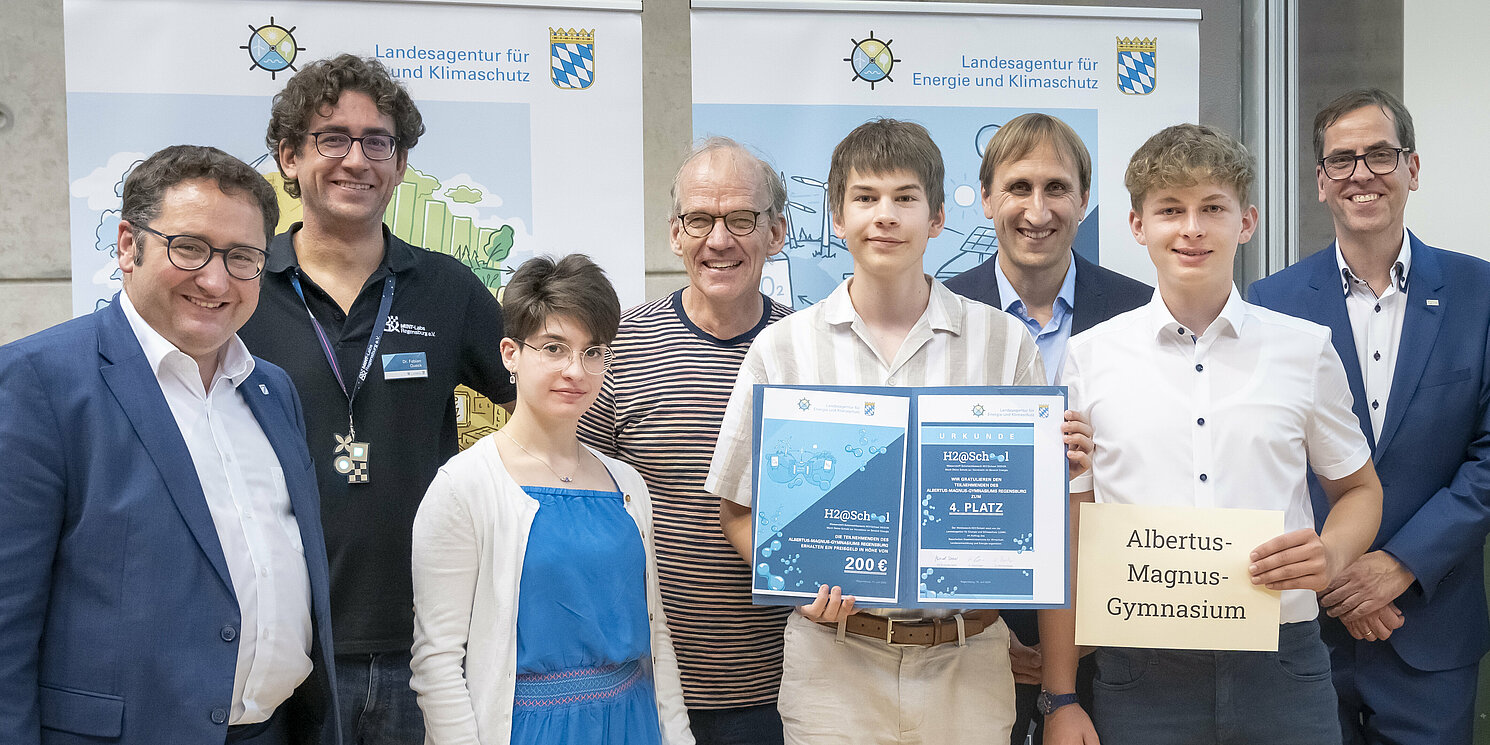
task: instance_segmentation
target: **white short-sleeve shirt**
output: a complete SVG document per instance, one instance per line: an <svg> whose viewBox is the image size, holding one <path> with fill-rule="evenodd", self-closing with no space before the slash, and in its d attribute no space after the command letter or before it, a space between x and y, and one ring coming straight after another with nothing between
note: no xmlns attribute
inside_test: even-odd
<svg viewBox="0 0 1490 745"><path fill-rule="evenodd" d="M1071 481L1071 492L1094 491L1098 503L1109 503L1282 510L1286 532L1315 526L1306 480L1307 468L1329 480L1352 475L1369 460L1369 449L1356 418L1344 369L1325 327L1243 302L1234 287L1219 317L1198 337L1174 319L1158 292L1148 305L1115 317L1071 339L1061 380L1069 389L1070 407L1089 416L1095 447L1091 472ZM1317 616L1317 604L1311 591L1292 590L1282 593L1282 623L1309 621Z"/></svg>

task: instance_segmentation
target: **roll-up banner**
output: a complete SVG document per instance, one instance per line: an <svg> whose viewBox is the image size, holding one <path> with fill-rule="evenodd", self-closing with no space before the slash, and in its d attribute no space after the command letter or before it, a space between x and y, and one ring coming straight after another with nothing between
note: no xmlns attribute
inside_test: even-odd
<svg viewBox="0 0 1490 745"><path fill-rule="evenodd" d="M538 254L588 253L616 284L623 307L643 301L640 0L581 0L577 2L379 2L340 0L64 0L74 315L90 312L120 289L115 253L122 180L135 163L162 147L182 143L214 145L252 164L279 190L280 174L265 141L271 98L306 63L346 52L377 58L409 88L428 130L409 154L407 171L384 216L392 233L418 246L453 255L468 265L495 293L520 262ZM300 204L281 191L282 230L300 218Z"/></svg>
<svg viewBox="0 0 1490 745"><path fill-rule="evenodd" d="M992 221L984 216L979 171L984 146L1001 125L1021 114L1037 110L1062 118L1080 135L1094 160L1090 202L1074 246L1081 256L1152 284L1155 270L1127 227L1130 204L1122 181L1129 158L1146 138L1169 124L1197 121L1199 114L1199 10L913 2L692 0L693 127L695 136L727 135L755 148L781 172L787 184L789 234L784 251L768 264L761 289L779 301L800 308L823 298L852 271L852 259L831 229L826 183L832 148L854 127L877 116L910 120L926 125L946 161L946 229L929 244L924 263L926 273L945 280L988 260L998 249Z"/></svg>

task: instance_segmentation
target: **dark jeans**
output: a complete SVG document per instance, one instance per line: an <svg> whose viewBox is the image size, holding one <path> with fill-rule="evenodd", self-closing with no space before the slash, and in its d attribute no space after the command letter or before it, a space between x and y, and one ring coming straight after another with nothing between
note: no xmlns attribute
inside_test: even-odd
<svg viewBox="0 0 1490 745"><path fill-rule="evenodd" d="M783 745L783 732L781 720L774 704L765 704L756 706L715 710L689 709L690 727L698 745Z"/></svg>
<svg viewBox="0 0 1490 745"><path fill-rule="evenodd" d="M336 660L337 685L344 745L423 745L425 732L423 718L410 683L411 652L387 652L383 653L337 655Z"/></svg>
<svg viewBox="0 0 1490 745"><path fill-rule="evenodd" d="M1341 735L1328 651L1320 638L1317 621L1280 625L1278 653L1101 648L1097 652L1098 671L1094 684L1095 710L1093 720L1103 745L1340 745Z"/></svg>

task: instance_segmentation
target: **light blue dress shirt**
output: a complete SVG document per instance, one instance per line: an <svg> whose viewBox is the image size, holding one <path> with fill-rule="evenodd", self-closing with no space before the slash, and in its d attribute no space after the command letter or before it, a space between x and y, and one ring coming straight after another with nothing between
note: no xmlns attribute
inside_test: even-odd
<svg viewBox="0 0 1490 745"><path fill-rule="evenodd" d="M1042 357L1048 384L1054 385L1063 364L1067 345L1071 332L1074 307L1074 290L1076 267L1074 256L1070 262L1059 292L1054 304L1051 320L1042 327L1039 322L1029 316L1024 303L1004 273L995 254L993 258L1002 309L1022 322L1034 338Z"/></svg>

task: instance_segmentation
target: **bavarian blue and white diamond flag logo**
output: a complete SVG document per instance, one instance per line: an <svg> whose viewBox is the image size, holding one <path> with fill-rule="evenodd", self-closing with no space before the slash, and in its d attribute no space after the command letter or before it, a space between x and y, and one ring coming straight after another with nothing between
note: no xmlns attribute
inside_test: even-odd
<svg viewBox="0 0 1490 745"><path fill-rule="evenodd" d="M554 85L560 89L581 90L591 86L595 76L594 29L555 29L549 28L551 52L551 78Z"/></svg>
<svg viewBox="0 0 1490 745"><path fill-rule="evenodd" d="M1156 53L1157 39L1127 38L1117 37L1117 60L1118 88L1122 93L1132 95L1145 95L1151 93L1156 85Z"/></svg>

